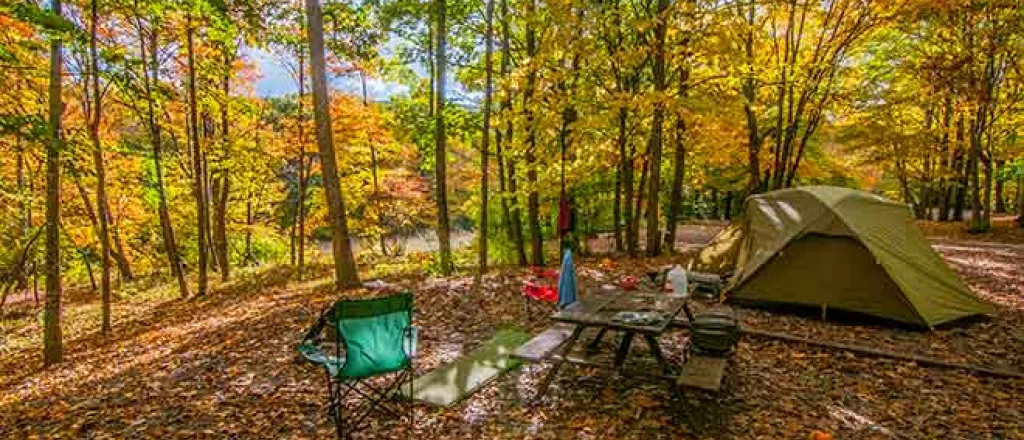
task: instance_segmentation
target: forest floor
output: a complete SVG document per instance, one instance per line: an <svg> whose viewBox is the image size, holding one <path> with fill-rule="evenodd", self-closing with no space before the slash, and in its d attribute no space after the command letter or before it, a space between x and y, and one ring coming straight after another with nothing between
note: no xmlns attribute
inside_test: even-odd
<svg viewBox="0 0 1024 440"><path fill-rule="evenodd" d="M322 269L313 281L295 282L288 267L267 267L239 272L207 297L179 300L170 284L125 286L116 305L113 337L99 335L99 304L95 294L80 290L67 291L64 317L65 363L48 369L42 368L39 309L29 300L7 305L0 335L0 438L333 438L333 428L323 409L326 382L321 372L296 360L295 343L320 310L338 298ZM992 377L763 339L745 338L730 361L722 391L715 395L687 391L673 404L668 384L584 368L562 374L538 406L525 405L548 366L531 364L506 375L450 409L415 406L415 430L387 416L373 419L374 433L360 438L577 439L804 439L814 430L829 432L837 438L960 439L1024 439L1024 380ZM848 343L1024 371L1024 235L1000 218L993 233L967 237L958 226L922 224L937 249L978 294L999 306L996 314L928 332L898 328L882 322L839 320L823 322L814 314L742 309L743 325L827 341ZM523 271L499 268L483 279L483 289L474 292L472 277L428 278L418 274L387 278L391 287L415 291L421 342L416 370L427 371L470 351L504 327L523 326L520 293ZM641 275L645 267L685 260L685 254L653 260L583 258L580 284L594 286L628 274ZM678 359L683 333L665 336L669 357ZM710 236L707 225L698 225L680 236L702 240ZM343 296L368 295L357 289Z"/></svg>

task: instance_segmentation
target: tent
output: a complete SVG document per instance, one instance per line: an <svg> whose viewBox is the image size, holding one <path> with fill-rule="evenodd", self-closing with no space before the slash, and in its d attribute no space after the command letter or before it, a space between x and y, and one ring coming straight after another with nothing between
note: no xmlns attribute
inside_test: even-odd
<svg viewBox="0 0 1024 440"><path fill-rule="evenodd" d="M738 255L743 236L743 229L740 223L733 223L714 236L708 245L704 247L698 255L692 262L690 269L697 271L724 275L732 272L735 268Z"/></svg>
<svg viewBox="0 0 1024 440"><path fill-rule="evenodd" d="M973 295L963 281L949 268L916 227L909 206L871 194L851 189L823 186L809 186L771 192L749 197L745 203L745 214L735 230L722 234L703 251L696 261L696 268L732 268L734 272L727 286L728 298L741 301L797 304L851 311L931 328L937 325L968 316L992 312L992 305Z"/></svg>

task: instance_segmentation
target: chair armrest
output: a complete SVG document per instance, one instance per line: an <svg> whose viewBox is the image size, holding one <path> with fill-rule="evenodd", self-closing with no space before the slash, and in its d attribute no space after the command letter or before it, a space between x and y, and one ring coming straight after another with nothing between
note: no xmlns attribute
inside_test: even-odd
<svg viewBox="0 0 1024 440"><path fill-rule="evenodd" d="M345 364L346 360L343 354L332 355L323 350L323 347L309 343L303 343L298 346L298 354L308 362L323 367L331 377L336 377Z"/></svg>
<svg viewBox="0 0 1024 440"><path fill-rule="evenodd" d="M410 359L415 358L417 354L418 338L418 328L414 326L410 326L405 329L402 343L402 347L405 353Z"/></svg>

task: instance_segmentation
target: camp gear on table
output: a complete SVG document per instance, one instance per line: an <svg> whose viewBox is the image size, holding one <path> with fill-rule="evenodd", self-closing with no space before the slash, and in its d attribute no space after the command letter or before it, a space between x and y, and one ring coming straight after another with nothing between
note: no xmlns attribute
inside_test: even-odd
<svg viewBox="0 0 1024 440"><path fill-rule="evenodd" d="M692 282L694 287L694 293L707 299L714 300L718 300L724 284L722 277L716 274L703 272L689 271L687 275L688 280Z"/></svg>
<svg viewBox="0 0 1024 440"><path fill-rule="evenodd" d="M645 325L660 323L664 318L660 313L654 312L621 311L612 316L612 320L630 325Z"/></svg>
<svg viewBox="0 0 1024 440"><path fill-rule="evenodd" d="M627 276L621 279L619 284L621 288L629 291L636 290L639 286L639 280L635 277L631 276Z"/></svg>
<svg viewBox="0 0 1024 440"><path fill-rule="evenodd" d="M734 227L722 232L702 251L695 264L696 270L720 272L736 271L725 287L731 300L786 303L851 311L931 328L937 325L965 317L995 311L991 304L977 297L932 248L916 226L909 206L871 194L851 189L823 186L809 186L776 191L749 197L745 205L745 217Z"/></svg>
<svg viewBox="0 0 1024 440"><path fill-rule="evenodd" d="M369 416L378 410L400 417L407 416L412 424L412 412L405 406L391 400L395 391L401 386L412 387L412 360L415 355L417 340L416 330L412 325L413 297L410 292L380 298L337 301L333 306L323 311L297 347L299 354L308 361L323 368L328 378L328 403L330 414L334 419L338 438L350 438L352 434L370 425ZM324 330L329 327L336 329L337 341L330 345L324 340ZM349 397L364 397L368 402L356 405L346 404ZM372 379L378 376L394 376L382 384Z"/></svg>

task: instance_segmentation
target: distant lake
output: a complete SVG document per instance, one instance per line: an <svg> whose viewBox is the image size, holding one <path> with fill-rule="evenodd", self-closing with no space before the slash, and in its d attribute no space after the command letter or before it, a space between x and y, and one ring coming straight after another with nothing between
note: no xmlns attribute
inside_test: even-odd
<svg viewBox="0 0 1024 440"><path fill-rule="evenodd" d="M418 252L433 252L438 250L439 244L435 230L424 230L412 234L389 237L387 241L389 248L393 248L397 242L405 253ZM452 230L450 234L450 241L452 250L462 249L471 246L475 237L474 231ZM364 247L368 246L379 251L379 240L373 239L352 238L351 241L354 253L360 252ZM332 251L330 241L321 241L318 246L319 251L325 255L330 255Z"/></svg>

